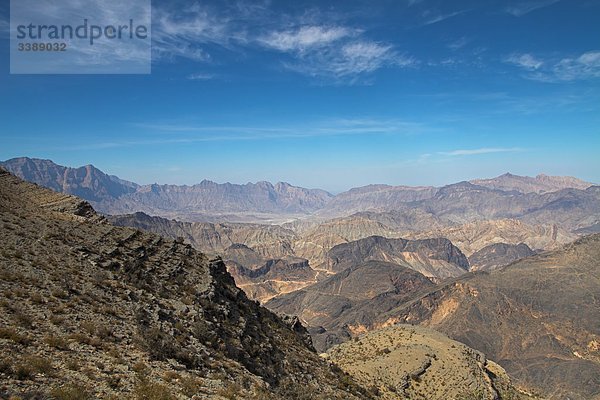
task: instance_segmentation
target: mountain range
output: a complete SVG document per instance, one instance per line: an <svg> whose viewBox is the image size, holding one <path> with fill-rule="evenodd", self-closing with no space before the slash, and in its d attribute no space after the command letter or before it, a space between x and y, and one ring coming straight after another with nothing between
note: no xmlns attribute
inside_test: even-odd
<svg viewBox="0 0 600 400"><path fill-rule="evenodd" d="M417 210L450 223L462 223L485 219L516 218L530 223L543 224L553 221L570 230L588 228L599 222L593 215L598 215L600 208L600 188L575 178L540 175L534 178L507 174L491 179L462 182L442 187L418 187L373 185L352 189L334 196L324 190L299 188L285 183L272 184L268 182L249 183L244 185L206 181L191 186L163 185L140 185L108 175L90 165L78 168L61 167L49 160L14 158L0 163L4 168L23 179L64 193L77 195L88 201L100 212L113 215L139 212L187 221L220 222L247 222L278 223L310 217L321 221L365 211L379 212Z"/></svg>

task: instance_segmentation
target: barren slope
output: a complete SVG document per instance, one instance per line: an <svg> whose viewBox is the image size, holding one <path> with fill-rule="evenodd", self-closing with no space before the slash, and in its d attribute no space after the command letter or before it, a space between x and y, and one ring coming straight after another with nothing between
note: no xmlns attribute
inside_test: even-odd
<svg viewBox="0 0 600 400"><path fill-rule="evenodd" d="M58 398L110 397L119 398L214 398L285 398L302 394L307 398L365 398L350 380L329 367L313 352L302 327L296 324L291 328L275 315L251 301L238 289L220 261L210 263L190 246L132 229L115 227L103 221L88 204L74 197L58 194L21 181L0 169L0 291L2 295L0 318L0 397Z"/></svg>

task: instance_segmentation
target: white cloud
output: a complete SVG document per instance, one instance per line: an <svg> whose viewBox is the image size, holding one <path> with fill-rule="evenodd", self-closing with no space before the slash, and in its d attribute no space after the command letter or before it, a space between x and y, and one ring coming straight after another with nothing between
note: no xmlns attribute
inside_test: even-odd
<svg viewBox="0 0 600 400"><path fill-rule="evenodd" d="M201 62L212 62L217 47L243 54L248 51L263 51L268 50L280 53L280 65L289 70L322 80L326 83L342 84L364 82L368 79L368 75L383 67L406 67L417 63L413 57L399 53L389 44L370 40L364 30L358 27L340 23L334 25L324 22L335 18L331 15L313 11L301 16L277 15L266 6L248 9L237 7L228 7L213 9L200 5L194 5L186 9L169 11L159 8L154 8L153 51L157 59L182 57ZM205 79L199 75L196 79ZM344 20L339 15L337 20Z"/></svg>
<svg viewBox="0 0 600 400"><path fill-rule="evenodd" d="M506 59L506 62L510 63L529 70L536 70L540 68L544 63L543 61L536 58L530 54L513 54Z"/></svg>
<svg viewBox="0 0 600 400"><path fill-rule="evenodd" d="M570 81L584 79L596 78L600 77L600 51L589 51L576 58L565 58L559 61L553 68L554 76L560 80L566 81Z"/></svg>
<svg viewBox="0 0 600 400"><path fill-rule="evenodd" d="M483 154L497 153L516 152L523 151L523 149L519 148L479 148L477 149L463 149L455 150L447 152L437 152L441 155L452 156L478 155Z"/></svg>
<svg viewBox="0 0 600 400"><path fill-rule="evenodd" d="M535 1L521 1L514 5L510 6L506 8L506 12L516 17L520 17L538 9L544 8L551 5L556 3L561 0L537 0Z"/></svg>
<svg viewBox="0 0 600 400"><path fill-rule="evenodd" d="M279 32L272 32L258 41L267 47L282 51L292 51L303 52L330 44L343 38L357 34L357 32L344 27L304 26L298 29Z"/></svg>
<svg viewBox="0 0 600 400"><path fill-rule="evenodd" d="M211 57L204 47L209 44L213 44L223 47L228 47L237 42L245 42L243 30L235 32L229 19L215 14L196 5L176 15L159 8L153 9L153 50L155 58L166 58L181 57L199 61L209 61Z"/></svg>
<svg viewBox="0 0 600 400"><path fill-rule="evenodd" d="M600 77L600 51L594 50L582 54L578 56L544 61L536 58L530 54L514 55L507 58L506 61L530 72L524 75L525 78L546 82L566 82L591 79Z"/></svg>
<svg viewBox="0 0 600 400"><path fill-rule="evenodd" d="M365 38L363 31L342 26L328 26L310 25L291 30L271 32L259 39L259 44L265 47L289 54L293 59L283 62L285 68L308 76L332 79L337 83L357 83L361 77L386 66L396 66L405 67L416 63L415 58L398 54L391 45L372 41Z"/></svg>

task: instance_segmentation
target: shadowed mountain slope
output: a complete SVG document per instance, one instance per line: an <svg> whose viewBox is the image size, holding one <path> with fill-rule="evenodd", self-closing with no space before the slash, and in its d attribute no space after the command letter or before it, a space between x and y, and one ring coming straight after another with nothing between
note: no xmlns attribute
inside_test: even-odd
<svg viewBox="0 0 600 400"><path fill-rule="evenodd" d="M515 245L500 243L495 243L487 246L477 251L468 258L471 270L478 270L489 271L507 265L520 259L537 254L529 248L526 244L522 243Z"/></svg>
<svg viewBox="0 0 600 400"><path fill-rule="evenodd" d="M211 262L188 245L129 228L114 227L96 214L89 204L74 197L56 193L22 181L0 169L0 289L2 296L0 319L0 397L49 398L117 397L122 398L220 398L289 398L303 392L312 398L364 398L369 396L342 374L324 363L314 352L302 327L296 323L291 327L272 313L250 300L238 289L220 261Z"/></svg>
<svg viewBox="0 0 600 400"><path fill-rule="evenodd" d="M371 260L351 267L318 283L273 299L266 303L267 307L281 314L297 316L307 324L317 350L324 351L333 345L341 343L358 334L365 332L364 327L373 325L380 314L398 307L419 292L434 287L433 283L423 275L409 268L391 263Z"/></svg>
<svg viewBox="0 0 600 400"><path fill-rule="evenodd" d="M378 236L373 236L367 238L335 246L327 253L326 268L332 272L340 272L349 267L361 263L372 260L391 262L407 267L419 272L428 277L435 279L460 276L469 270L468 259L448 240L443 238L435 239L410 240L402 239L390 239Z"/></svg>

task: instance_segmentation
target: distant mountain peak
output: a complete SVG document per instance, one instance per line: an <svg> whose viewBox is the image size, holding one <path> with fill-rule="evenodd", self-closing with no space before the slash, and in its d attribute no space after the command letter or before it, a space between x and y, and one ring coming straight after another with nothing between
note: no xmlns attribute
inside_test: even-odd
<svg viewBox="0 0 600 400"><path fill-rule="evenodd" d="M514 175L508 172L495 178L487 179L482 179L470 180L471 183L489 188L508 191L513 190L525 193L538 193L553 192L569 188L580 189L586 189L594 184L573 177L565 176L552 176L541 173L534 177Z"/></svg>

